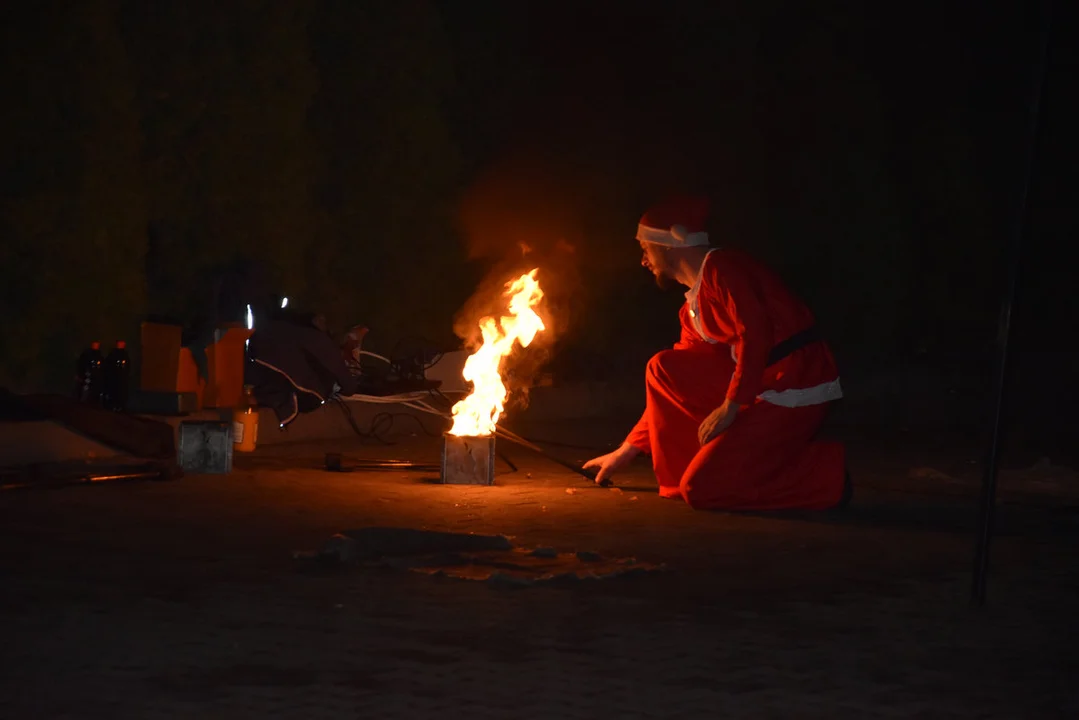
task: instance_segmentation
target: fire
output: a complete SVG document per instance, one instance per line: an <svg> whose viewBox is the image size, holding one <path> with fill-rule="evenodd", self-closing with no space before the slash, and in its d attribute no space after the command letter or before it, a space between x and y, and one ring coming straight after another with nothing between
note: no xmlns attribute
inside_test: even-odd
<svg viewBox="0 0 1079 720"><path fill-rule="evenodd" d="M518 343L521 347L528 347L538 332L546 329L543 322L533 309L544 296L536 278L537 268L506 285L507 289L509 315L501 318L498 322L492 317L485 317L479 322L483 340L482 346L466 360L463 371L463 378L473 384L473 393L454 405L452 411L454 419L450 434L461 436L483 436L492 434L503 411L508 392L502 380L500 372L504 360Z"/></svg>

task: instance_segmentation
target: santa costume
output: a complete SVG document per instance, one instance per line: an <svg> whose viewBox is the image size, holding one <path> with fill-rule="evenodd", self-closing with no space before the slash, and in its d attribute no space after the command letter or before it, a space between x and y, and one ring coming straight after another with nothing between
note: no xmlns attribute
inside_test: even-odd
<svg viewBox="0 0 1079 720"><path fill-rule="evenodd" d="M742 510L825 509L839 505L845 494L845 454L842 444L814 438L826 415L826 404L842 396L835 359L816 329L813 315L770 269L742 252L717 248L708 252L680 310L681 338L672 349L661 351L649 361L646 371L646 409L626 441L651 456L661 496L682 498L694 508ZM683 197L651 209L639 222L637 240L673 248L707 246L707 200ZM702 421L728 399L739 404L739 412L731 426L701 447L697 433Z"/></svg>

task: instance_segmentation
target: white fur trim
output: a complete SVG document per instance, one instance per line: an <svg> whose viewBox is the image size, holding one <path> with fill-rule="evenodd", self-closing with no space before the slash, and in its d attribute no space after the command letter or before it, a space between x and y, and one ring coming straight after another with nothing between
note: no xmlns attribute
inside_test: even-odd
<svg viewBox="0 0 1079 720"><path fill-rule="evenodd" d="M697 232L689 233L682 225L675 225L667 231L642 225L638 225L636 240L653 243L669 247L682 247L707 246L709 242L707 232Z"/></svg>
<svg viewBox="0 0 1079 720"><path fill-rule="evenodd" d="M685 295L689 308L689 314L694 327L702 339L711 344L716 344L718 341L709 336L704 328L700 315L699 298L699 294L703 277L703 273L704 267L714 250L710 250L705 256L698 271L695 283ZM737 362L732 345L731 350L732 358Z"/></svg>
<svg viewBox="0 0 1079 720"><path fill-rule="evenodd" d="M779 391L769 390L758 395L760 399L771 404L791 408L803 407L825 403L841 399L843 395L839 379L837 379L808 388L801 388Z"/></svg>

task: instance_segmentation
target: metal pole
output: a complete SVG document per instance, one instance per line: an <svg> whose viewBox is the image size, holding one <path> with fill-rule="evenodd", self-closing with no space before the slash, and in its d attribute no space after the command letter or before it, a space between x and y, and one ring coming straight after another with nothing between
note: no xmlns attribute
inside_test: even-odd
<svg viewBox="0 0 1079 720"><path fill-rule="evenodd" d="M1053 0L1045 0L1039 42L1039 55L1033 71L1025 164L1021 178L1019 203L1005 258L1008 265L1008 276L1006 290L1002 305L997 342L998 348L995 371L991 437L987 455L980 501L972 590L972 603L979 607L985 605L989 551L994 526L1003 405L1012 312L1015 299L1028 205L1029 188L1035 159L1043 87L1046 73L1053 4Z"/></svg>
<svg viewBox="0 0 1079 720"><path fill-rule="evenodd" d="M538 445L516 434L501 427L496 427L495 434L499 437L532 450L549 460L590 480L595 481L596 475L595 471L583 469L580 465L569 462L552 455ZM606 479L600 486L609 487L613 484Z"/></svg>

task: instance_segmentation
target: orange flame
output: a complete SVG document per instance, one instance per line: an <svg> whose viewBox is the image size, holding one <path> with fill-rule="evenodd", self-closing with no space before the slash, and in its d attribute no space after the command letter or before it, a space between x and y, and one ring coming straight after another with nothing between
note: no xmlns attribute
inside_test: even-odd
<svg viewBox="0 0 1079 720"><path fill-rule="evenodd" d="M507 289L509 316L503 316L498 323L493 317L485 317L479 321L484 344L466 360L463 371L463 378L473 384L473 392L452 407L454 419L450 434L461 436L483 436L493 434L497 423L504 410L504 403L508 394L500 373L503 362L517 344L527 348L539 331L546 330L543 322L533 309L544 296L536 278L537 268L506 285Z"/></svg>

